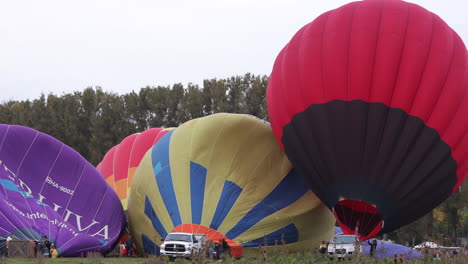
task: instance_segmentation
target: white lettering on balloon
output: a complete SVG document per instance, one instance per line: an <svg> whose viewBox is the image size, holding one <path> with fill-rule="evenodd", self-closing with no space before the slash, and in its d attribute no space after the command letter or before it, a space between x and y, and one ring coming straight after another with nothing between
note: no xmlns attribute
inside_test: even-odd
<svg viewBox="0 0 468 264"><path fill-rule="evenodd" d="M43 194L39 193L35 196L32 192L31 188L14 173L0 160L0 165L3 165L4 169L7 173L9 178L22 192L23 196L28 197L34 198L38 204L43 204L47 206L51 206L46 202L47 198ZM73 223L74 219L74 226L77 226L78 232L82 232L86 231L95 225L100 226L100 222L93 220L88 226L82 227L82 215L79 215L65 208L65 217L63 221ZM4 200L7 205L20 215L29 219L38 219L40 218L49 220L52 223L54 223L62 227L66 227L66 224L55 219L53 220L48 219L47 215L38 212L36 213L25 213L21 211L12 204L5 200ZM108 225L103 225L97 232L90 235L94 237L99 236L105 240L109 239L108 230ZM53 211L60 213L61 206L53 202L52 203L54 206ZM75 190L70 190L70 192L65 188L67 190L62 189L61 191L68 193L73 196ZM75 231L71 230L75 236L78 235ZM47 181L51 177L48 177ZM60 190L60 188L56 188Z"/></svg>

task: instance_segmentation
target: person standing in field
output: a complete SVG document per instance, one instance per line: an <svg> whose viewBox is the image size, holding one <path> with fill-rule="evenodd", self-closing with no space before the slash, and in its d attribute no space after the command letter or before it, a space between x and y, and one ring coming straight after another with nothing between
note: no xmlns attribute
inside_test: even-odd
<svg viewBox="0 0 468 264"><path fill-rule="evenodd" d="M127 250L126 253L127 256L132 256L133 254L133 243L131 235L129 235L129 236L125 241L125 249Z"/></svg>
<svg viewBox="0 0 468 264"><path fill-rule="evenodd" d="M8 253L9 255L8 251L10 250L8 250L10 246L10 240L11 242L14 238L14 236L15 235L11 234L10 235L6 240L6 254L7 258L9 256Z"/></svg>
<svg viewBox="0 0 468 264"><path fill-rule="evenodd" d="M370 255L372 258L375 254L376 249L377 245L377 240L375 239L371 242L368 241L368 243L370 246Z"/></svg>

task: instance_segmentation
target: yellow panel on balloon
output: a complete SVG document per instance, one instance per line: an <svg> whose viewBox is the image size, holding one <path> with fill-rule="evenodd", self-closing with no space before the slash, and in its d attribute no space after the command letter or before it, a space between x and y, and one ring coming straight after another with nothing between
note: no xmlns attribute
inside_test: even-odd
<svg viewBox="0 0 468 264"><path fill-rule="evenodd" d="M306 248L318 247L321 241L329 239L333 235L335 221L333 215L306 186L302 178L292 166L276 141L268 123L248 115L221 113L189 121L162 137L155 146L147 152L136 171L132 183L128 207L129 223L131 232L140 251L146 254L158 254L162 238L174 230L182 230L189 225L193 231L222 235L231 245L243 247L256 247L266 244L270 246L283 241L293 247Z"/></svg>

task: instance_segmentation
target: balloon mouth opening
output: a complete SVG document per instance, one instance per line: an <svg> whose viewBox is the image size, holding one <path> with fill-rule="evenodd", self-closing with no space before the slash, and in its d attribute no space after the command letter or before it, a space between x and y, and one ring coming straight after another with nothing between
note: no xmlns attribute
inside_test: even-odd
<svg viewBox="0 0 468 264"><path fill-rule="evenodd" d="M125 244L125 242L130 235L128 232L126 233L120 237L119 242L121 244Z"/></svg>
<svg viewBox="0 0 468 264"><path fill-rule="evenodd" d="M215 243L222 243L223 238L227 242L230 248L230 255L235 258L239 258L242 257L242 250L243 246L239 244L234 241L229 239L223 234L214 229L202 225L194 224L181 224L173 229L171 232L183 232L195 234L205 234L207 242L211 241Z"/></svg>
<svg viewBox="0 0 468 264"><path fill-rule="evenodd" d="M337 221L345 234L349 234L358 235L362 242L378 235L383 227L383 220L380 213L375 205L369 204L365 202L357 200L340 200L333 208L333 212Z"/></svg>

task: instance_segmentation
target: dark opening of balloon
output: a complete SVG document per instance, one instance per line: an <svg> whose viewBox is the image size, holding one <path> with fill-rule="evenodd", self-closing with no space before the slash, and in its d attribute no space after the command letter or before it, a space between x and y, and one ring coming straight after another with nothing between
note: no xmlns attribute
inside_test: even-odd
<svg viewBox="0 0 468 264"><path fill-rule="evenodd" d="M349 234L358 235L363 242L379 234L383 226L383 220L379 211L375 206L362 201L354 200L340 200L333 208L333 212L337 221L345 234Z"/></svg>
<svg viewBox="0 0 468 264"><path fill-rule="evenodd" d="M194 224L183 224L174 228L171 232L184 232L196 234L205 234L206 238L206 241L211 241L214 243L221 243L224 239L230 247L230 255L237 259L243 256L243 246L228 238L222 233L216 230L202 225ZM161 241L165 241L162 238Z"/></svg>

